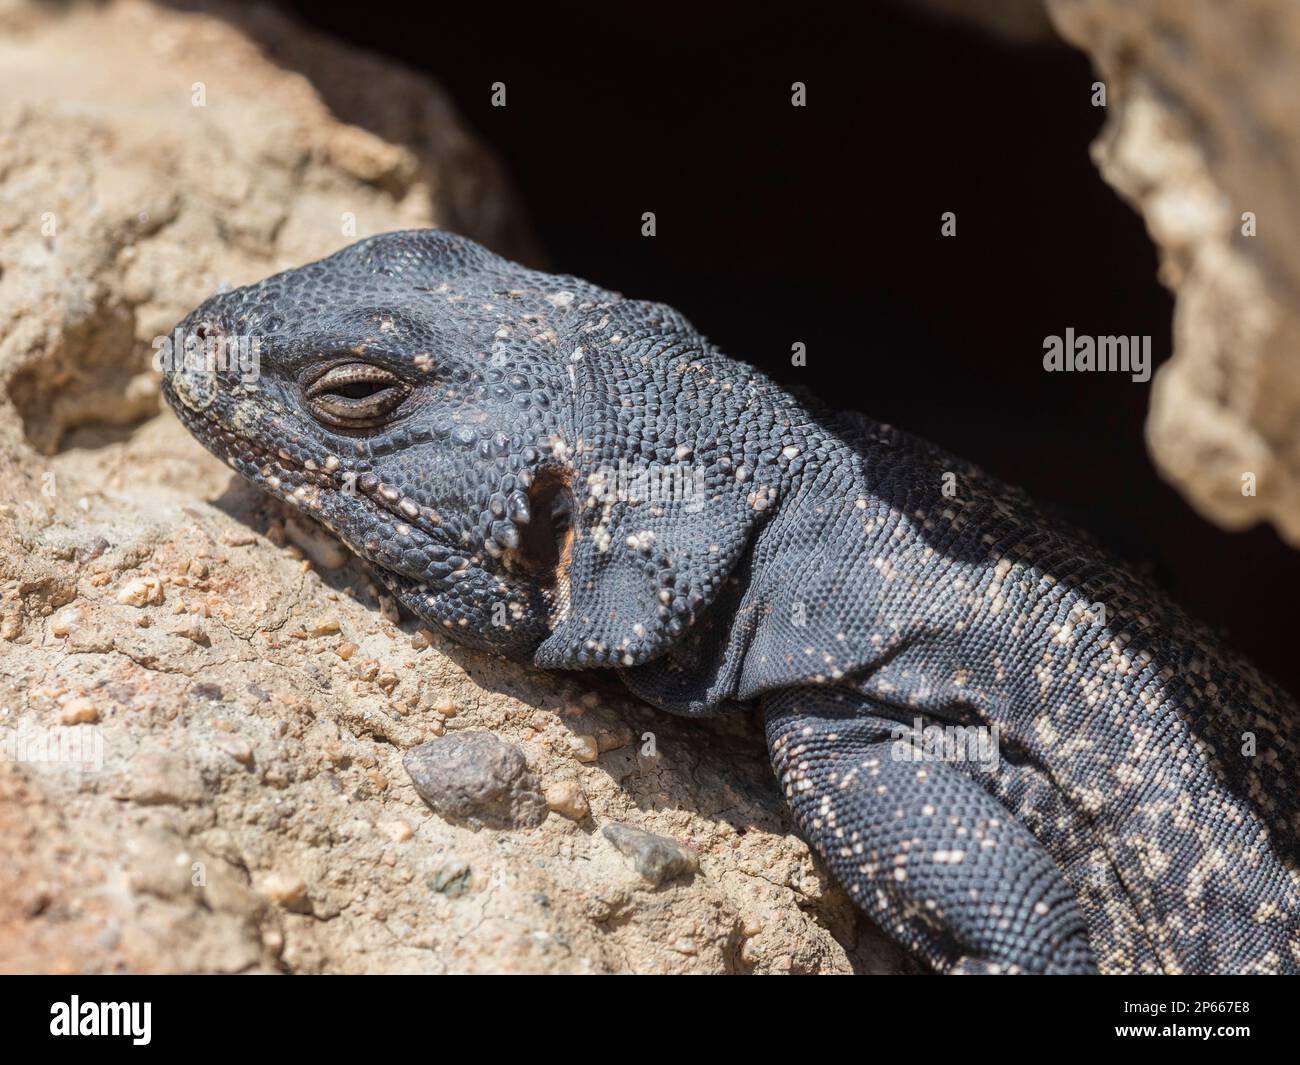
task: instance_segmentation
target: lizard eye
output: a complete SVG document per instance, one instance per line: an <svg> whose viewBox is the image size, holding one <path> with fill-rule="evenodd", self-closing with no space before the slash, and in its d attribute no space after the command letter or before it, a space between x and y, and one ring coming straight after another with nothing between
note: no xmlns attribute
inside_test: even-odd
<svg viewBox="0 0 1300 1065"><path fill-rule="evenodd" d="M333 367L314 381L306 390L307 403L317 418L324 422L346 428L365 428L381 424L409 394L409 387L396 375L380 367L365 363L350 363Z"/></svg>

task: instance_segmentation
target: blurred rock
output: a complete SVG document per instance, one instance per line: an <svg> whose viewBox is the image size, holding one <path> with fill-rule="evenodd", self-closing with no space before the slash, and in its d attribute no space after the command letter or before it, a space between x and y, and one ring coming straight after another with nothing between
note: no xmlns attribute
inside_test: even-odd
<svg viewBox="0 0 1300 1065"><path fill-rule="evenodd" d="M697 863L693 854L670 838L641 830L633 826L614 823L603 826L602 833L623 855L631 860L635 870L653 884L659 886L675 878L695 871Z"/></svg>
<svg viewBox="0 0 1300 1065"><path fill-rule="evenodd" d="M1043 0L904 0L910 5L936 16L975 26L994 36L1016 44L1056 43L1058 39L1043 6Z"/></svg>
<svg viewBox="0 0 1300 1065"><path fill-rule="evenodd" d="M1270 520L1286 540L1300 547L1300 219L1300 62L1300 7L1291 0L1257 0L1228 4L1207 0L1047 0L1059 33L1088 53L1107 89L1107 121L1092 153L1104 176L1144 217L1161 256L1160 278L1176 295L1173 356L1155 376L1146 438L1158 468L1203 515L1230 529Z"/></svg>

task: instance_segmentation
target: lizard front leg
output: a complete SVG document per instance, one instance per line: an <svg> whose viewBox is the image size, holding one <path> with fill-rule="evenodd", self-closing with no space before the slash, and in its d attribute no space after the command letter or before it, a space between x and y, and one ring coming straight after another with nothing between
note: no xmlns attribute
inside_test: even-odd
<svg viewBox="0 0 1300 1065"><path fill-rule="evenodd" d="M893 732L898 726L862 695L832 689L795 688L764 696L766 733L773 764L799 828L857 904L889 934L942 972L1092 973L1097 969L1082 913L1068 885L1042 845L1004 807L952 763L899 759Z"/></svg>

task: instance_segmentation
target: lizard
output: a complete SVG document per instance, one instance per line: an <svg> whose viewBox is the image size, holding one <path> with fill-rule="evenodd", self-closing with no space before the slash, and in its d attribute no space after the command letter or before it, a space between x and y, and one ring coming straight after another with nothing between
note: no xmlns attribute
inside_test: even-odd
<svg viewBox="0 0 1300 1065"><path fill-rule="evenodd" d="M446 230L411 230L366 238L326 258L208 298L177 327L182 344L162 378L163 394L186 428L237 473L333 531L410 612L456 641L536 668L611 670L632 694L669 713L703 716L756 708L795 826L861 911L938 973L1252 973L1300 971L1300 818L1295 809L1300 717L1290 697L1087 535L1054 522L1022 492L920 438L856 413L842 413L720 352L674 308L515 264ZM242 338L256 341L256 375L219 356Z"/></svg>

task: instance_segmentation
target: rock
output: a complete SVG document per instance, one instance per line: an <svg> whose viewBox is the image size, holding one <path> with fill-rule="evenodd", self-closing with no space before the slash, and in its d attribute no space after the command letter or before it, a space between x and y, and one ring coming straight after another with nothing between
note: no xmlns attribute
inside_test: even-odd
<svg viewBox="0 0 1300 1065"><path fill-rule="evenodd" d="M248 918L256 918L265 907L265 896L261 897L247 887L241 871L226 866L221 861L205 861L201 863L203 874L201 886L204 898L211 909Z"/></svg>
<svg viewBox="0 0 1300 1065"><path fill-rule="evenodd" d="M200 775L184 756L172 751L160 749L148 749L138 753L131 759L121 796L141 805L184 805L203 801L205 790Z"/></svg>
<svg viewBox="0 0 1300 1065"><path fill-rule="evenodd" d="M391 820L378 823L377 827L394 842L399 843L406 842L413 838L414 833L409 824L401 820Z"/></svg>
<svg viewBox="0 0 1300 1065"><path fill-rule="evenodd" d="M454 899L465 893L470 885L472 871L470 866L463 860L453 856L442 863L432 872L428 879L429 889Z"/></svg>
<svg viewBox="0 0 1300 1065"><path fill-rule="evenodd" d="M583 763L591 763L598 759L600 752L598 741L593 735L570 735L567 740L569 749L576 760Z"/></svg>
<svg viewBox="0 0 1300 1065"><path fill-rule="evenodd" d="M52 620L50 628L53 635L60 638L65 638L79 630L84 623L84 611L75 607L67 607L57 613Z"/></svg>
<svg viewBox="0 0 1300 1065"><path fill-rule="evenodd" d="M308 629L309 633L314 636L330 635L339 633L341 628L339 620L336 615L326 615L315 620L309 624Z"/></svg>
<svg viewBox="0 0 1300 1065"><path fill-rule="evenodd" d="M191 888L191 859L177 838L165 832L148 831L131 840L128 850L129 873L128 882L132 891L170 900L185 893Z"/></svg>
<svg viewBox="0 0 1300 1065"><path fill-rule="evenodd" d="M254 759L254 753L250 744L241 737L233 736L223 736L216 739L214 745L241 765L252 766Z"/></svg>
<svg viewBox="0 0 1300 1065"><path fill-rule="evenodd" d="M60 715L60 723L66 725L93 723L99 721L99 711L93 700L85 696L72 699L65 703Z"/></svg>
<svg viewBox="0 0 1300 1065"><path fill-rule="evenodd" d="M1047 8L1062 36L1088 53L1107 89L1106 124L1092 151L1104 178L1141 213L1161 254L1160 280L1175 293L1174 353L1154 377L1146 440L1159 470L1205 516L1231 530L1268 520L1288 542L1300 547L1300 333L1300 157L1300 7L1290 0L1261 0L1248 4L1183 3L1178 0L1048 0Z"/></svg>
<svg viewBox="0 0 1300 1065"><path fill-rule="evenodd" d="M115 597L120 604L136 607L143 607L147 605L158 605L164 603L164 592L162 582L156 577L143 577L133 579L124 584Z"/></svg>
<svg viewBox="0 0 1300 1065"><path fill-rule="evenodd" d="M403 758L403 764L419 795L437 813L451 822L462 822L473 827L519 828L538 825L546 816L546 803L520 749L488 732L472 731L444 736L407 751Z"/></svg>
<svg viewBox="0 0 1300 1065"><path fill-rule="evenodd" d="M206 629L201 622L194 618L186 618L168 627L168 632L173 636L184 638L200 645L207 646L211 642Z"/></svg>
<svg viewBox="0 0 1300 1065"><path fill-rule="evenodd" d="M292 517L283 524L286 538L295 545L319 568L329 571L340 569L347 564L351 557L350 553L343 544L321 527L302 518Z"/></svg>
<svg viewBox="0 0 1300 1065"><path fill-rule="evenodd" d="M563 781L549 786L545 790L545 796L548 807L563 816L579 822L589 816L590 808L582 789L576 782Z"/></svg>
<svg viewBox="0 0 1300 1065"><path fill-rule="evenodd" d="M300 877L282 872L271 872L259 880L257 888L259 893L277 905L287 909L301 909L307 902L308 890L306 882Z"/></svg>
<svg viewBox="0 0 1300 1065"><path fill-rule="evenodd" d="M435 696L429 707L436 713L445 718L450 718L455 717L459 709L454 700L449 694L444 692Z"/></svg>
<svg viewBox="0 0 1300 1065"><path fill-rule="evenodd" d="M653 884L659 886L678 877L693 873L699 866L695 855L672 839L623 824L605 824L601 833L625 856L631 859L635 870Z"/></svg>
<svg viewBox="0 0 1300 1065"><path fill-rule="evenodd" d="M0 572L0 721L4 729L74 739L98 756L54 766L0 760L0 972L294 972L841 972L909 968L828 882L795 835L773 784L758 724L682 722L619 697L583 695L573 683L435 639L414 652L410 620L392 627L373 606L360 565L305 568L286 551L288 510L246 486L159 407L150 342L217 287L239 285L333 252L354 239L341 225L350 214L358 237L408 226L446 225L516 259L534 255L500 174L429 79L298 27L273 5L159 4L120 0L85 6L0 2ZM630 752L610 749L580 783L593 815L605 822L633 809L663 812L728 874L675 880L672 892L629 891L619 854L558 815L520 833L470 832L432 814L402 781L401 755L454 721L526 746L529 765L544 780L563 780L577 769L557 722L530 736L531 722L571 703L594 738L651 730L674 756L643 772ZM163 607L118 603L117 589L145 575L169 575ZM93 727L50 729L70 700L85 696L100 714ZM761 923L763 951L744 963L735 938L742 912ZM207 642L169 635L168 626L192 617ZM136 838L160 833L166 846L132 860ZM390 699L377 684L381 672L399 680ZM191 104L200 81L207 106Z"/></svg>

